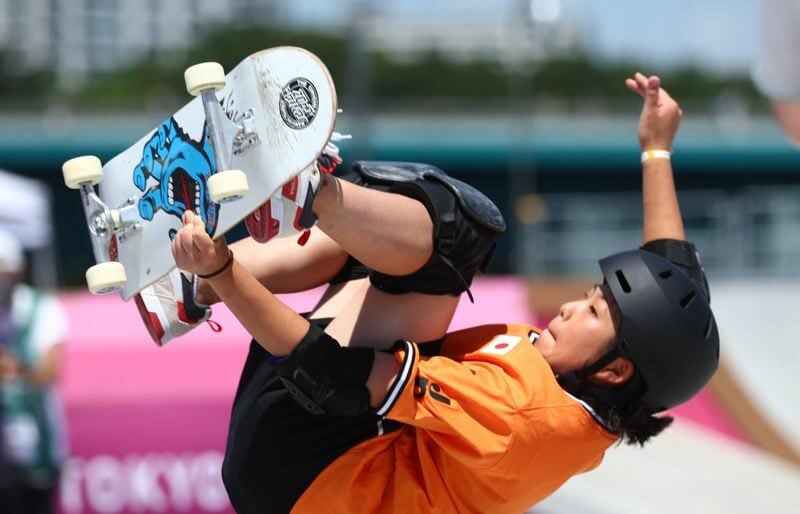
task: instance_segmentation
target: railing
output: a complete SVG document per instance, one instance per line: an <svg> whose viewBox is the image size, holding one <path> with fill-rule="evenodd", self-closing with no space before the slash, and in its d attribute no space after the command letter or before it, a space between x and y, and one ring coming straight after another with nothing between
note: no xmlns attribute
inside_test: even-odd
<svg viewBox="0 0 800 514"><path fill-rule="evenodd" d="M713 190L680 192L680 201L688 237L700 250L707 273L734 277L749 276L800 276L800 187L752 187L733 192ZM642 218L641 195L634 193L594 193L546 195L539 199L540 221L521 225L516 244L516 266L518 271L530 275L589 275L597 273L597 259L612 253L641 245Z"/></svg>

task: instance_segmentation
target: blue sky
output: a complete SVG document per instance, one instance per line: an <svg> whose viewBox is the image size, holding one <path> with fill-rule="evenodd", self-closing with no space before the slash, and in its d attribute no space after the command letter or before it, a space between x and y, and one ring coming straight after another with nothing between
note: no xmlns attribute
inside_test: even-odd
<svg viewBox="0 0 800 514"><path fill-rule="evenodd" d="M627 56L658 61L659 65L688 60L715 70L748 69L755 50L757 28L756 24L757 0L561 0L561 16L579 23L585 33L586 41L595 54L601 57L614 59ZM281 9L292 18L315 24L338 23L347 19L354 3L371 4L385 13L426 16L429 12L446 13L456 24L459 16L470 16L490 10L510 10L531 0L292 0Z"/></svg>
<svg viewBox="0 0 800 514"><path fill-rule="evenodd" d="M591 32L590 37L600 54L610 56L632 55L646 59L689 60L715 68L748 68L755 51L757 33L756 12L756 0L563 0L565 13L582 20Z"/></svg>

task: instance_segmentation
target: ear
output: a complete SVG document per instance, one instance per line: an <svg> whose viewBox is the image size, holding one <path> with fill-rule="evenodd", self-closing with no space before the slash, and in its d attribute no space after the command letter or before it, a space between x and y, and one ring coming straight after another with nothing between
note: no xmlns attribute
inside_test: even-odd
<svg viewBox="0 0 800 514"><path fill-rule="evenodd" d="M608 385L619 385L628 381L632 376L634 372L634 366L631 360L624 357L618 357L601 369L588 377L589 381L597 384Z"/></svg>

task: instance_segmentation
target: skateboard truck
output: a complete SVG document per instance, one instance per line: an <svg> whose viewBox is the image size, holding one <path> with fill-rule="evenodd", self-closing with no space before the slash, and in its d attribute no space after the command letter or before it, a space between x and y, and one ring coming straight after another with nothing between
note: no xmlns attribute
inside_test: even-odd
<svg viewBox="0 0 800 514"><path fill-rule="evenodd" d="M187 91L194 96L200 96L206 119L210 141L214 150L216 172L208 178L207 185L210 197L217 204L236 200L247 194L249 188L246 175L240 170L230 170L230 158L232 153L237 153L237 138L244 141L250 140L255 133L251 122L245 121L241 127L228 119L221 107L215 93L225 86L225 74L221 65L214 62L205 62L186 68L184 75Z"/></svg>
<svg viewBox="0 0 800 514"><path fill-rule="evenodd" d="M117 209L111 210L112 220L114 229L120 242L124 242L131 234L141 230L142 226L138 210L135 206L136 201L134 197L130 197L124 204Z"/></svg>
<svg viewBox="0 0 800 514"><path fill-rule="evenodd" d="M87 283L91 292L95 294L106 294L120 289L128 282L123 265L116 260L116 239L123 241L133 232L141 230L141 224L138 220L132 198L118 208L110 208L99 197L93 187L102 180L103 174L101 162L96 156L82 156L68 160L63 164L62 171L66 185L71 188L80 190L87 224L92 235L91 240L93 252L97 263L86 271Z"/></svg>
<svg viewBox="0 0 800 514"><path fill-rule="evenodd" d="M249 148L261 143L255 128L254 113L252 109L247 109L240 117L232 122L240 127L240 131L235 135L233 142L234 142L233 151L234 155L240 155Z"/></svg>

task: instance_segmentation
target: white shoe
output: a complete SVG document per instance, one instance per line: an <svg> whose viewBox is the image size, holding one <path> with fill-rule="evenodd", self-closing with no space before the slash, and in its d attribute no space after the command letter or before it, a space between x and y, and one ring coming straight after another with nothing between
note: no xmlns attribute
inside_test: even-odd
<svg viewBox="0 0 800 514"><path fill-rule="evenodd" d="M209 320L212 312L210 307L196 302L196 293L197 281L195 276L175 269L140 292L134 298L145 326L156 344L162 346L172 339L185 334L204 322ZM219 331L219 326L209 321L215 331Z"/></svg>
<svg viewBox="0 0 800 514"><path fill-rule="evenodd" d="M315 196L321 182L323 173L332 173L342 160L339 156L339 149L330 141L317 160L288 182L268 200L245 218L245 224L249 234L256 242L264 243L275 237L284 237L302 233L298 242L303 245L307 239L309 230L317 222L311 208Z"/></svg>

